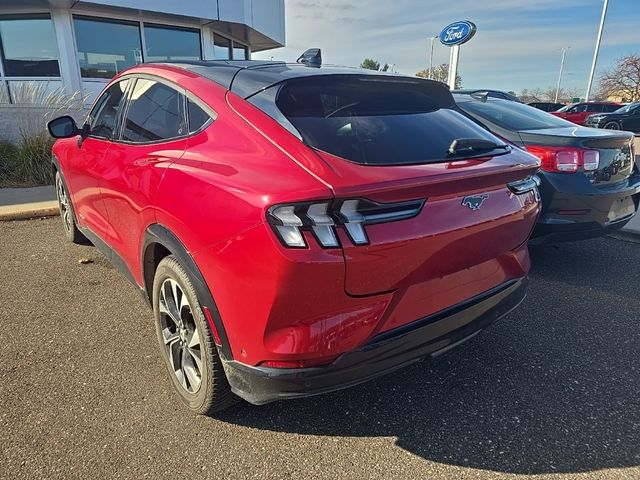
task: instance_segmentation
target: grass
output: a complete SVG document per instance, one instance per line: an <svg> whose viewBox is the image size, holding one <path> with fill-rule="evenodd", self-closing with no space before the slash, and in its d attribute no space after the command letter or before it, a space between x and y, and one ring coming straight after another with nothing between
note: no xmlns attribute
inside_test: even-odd
<svg viewBox="0 0 640 480"><path fill-rule="evenodd" d="M82 111L88 97L78 92L71 94L66 93L62 88L50 89L46 82L22 82L12 88L12 95L13 105L5 107L12 109L20 135L20 140L16 146L0 139L0 187L21 187L53 184L53 178L51 164L51 148L54 142L46 130L46 123L52 119L62 115L78 113Z"/></svg>

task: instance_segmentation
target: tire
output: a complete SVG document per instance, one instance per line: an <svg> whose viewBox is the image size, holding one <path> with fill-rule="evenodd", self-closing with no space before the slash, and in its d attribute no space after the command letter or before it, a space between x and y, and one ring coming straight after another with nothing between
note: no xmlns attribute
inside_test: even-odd
<svg viewBox="0 0 640 480"><path fill-rule="evenodd" d="M619 123L614 121L610 121L610 122L605 123L603 127L604 129L617 130L621 130L620 124Z"/></svg>
<svg viewBox="0 0 640 480"><path fill-rule="evenodd" d="M56 170L55 177L55 187L60 213L66 238L72 243L85 245L90 243L86 237L80 232L77 226L75 214L70 196L68 195L68 191L60 173Z"/></svg>
<svg viewBox="0 0 640 480"><path fill-rule="evenodd" d="M199 304L194 286L185 269L174 256L170 255L160 262L155 273L153 288L153 306L157 336L161 354L174 389L184 404L194 413L204 415L211 415L227 408L238 401L238 397L233 394L229 385L210 329Z"/></svg>

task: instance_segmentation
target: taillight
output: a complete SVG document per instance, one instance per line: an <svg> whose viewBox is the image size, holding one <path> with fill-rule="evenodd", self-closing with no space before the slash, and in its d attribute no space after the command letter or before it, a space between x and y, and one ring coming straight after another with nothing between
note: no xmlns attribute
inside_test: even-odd
<svg viewBox="0 0 640 480"><path fill-rule="evenodd" d="M304 231L308 231L312 233L318 243L324 248L336 248L340 246L336 229L343 228L353 245L367 245L369 240L364 226L379 223L386 223L415 217L420 211L425 201L424 199L394 203L379 203L364 199L347 199L318 202L310 202L276 205L268 209L267 219L279 239L284 246L291 248L307 248Z"/></svg>
<svg viewBox="0 0 640 480"><path fill-rule="evenodd" d="M599 169L599 151L588 149L560 147L538 146L527 145L526 150L541 159L541 170L554 173L576 173L581 166L585 171L594 171Z"/></svg>

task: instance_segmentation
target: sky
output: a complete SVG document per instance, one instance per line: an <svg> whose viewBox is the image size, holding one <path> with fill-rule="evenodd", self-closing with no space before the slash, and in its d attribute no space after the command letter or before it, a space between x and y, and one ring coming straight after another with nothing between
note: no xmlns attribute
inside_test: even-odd
<svg viewBox="0 0 640 480"><path fill-rule="evenodd" d="M286 30L286 47L252 54L252 58L294 61L306 48L321 47L324 63L352 66L358 66L366 56L384 63L395 64L395 71L411 75L429 66L429 38L438 34L443 27L456 20L470 20L478 26L475 38L460 48L459 72L465 88L492 88L520 92L524 89L555 87L558 78L562 47L569 47L562 82L563 87L585 92L588 80L602 8L603 0L452 0L446 1L424 0L285 0ZM610 0L596 75L614 64L616 59L629 54L640 53L640 0ZM435 40L434 65L448 63L450 50Z"/></svg>

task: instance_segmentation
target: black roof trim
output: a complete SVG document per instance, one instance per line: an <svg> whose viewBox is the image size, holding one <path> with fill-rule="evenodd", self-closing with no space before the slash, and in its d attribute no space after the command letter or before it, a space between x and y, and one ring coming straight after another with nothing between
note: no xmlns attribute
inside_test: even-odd
<svg viewBox="0 0 640 480"><path fill-rule="evenodd" d="M296 63L289 63L274 61L244 60L216 60L210 61L174 62L156 63L160 65L164 65L183 69L209 79L244 98L247 98L265 89L289 79L294 78L329 75L378 75L407 80L424 81L428 80L357 68L326 66L319 68L312 68Z"/></svg>

